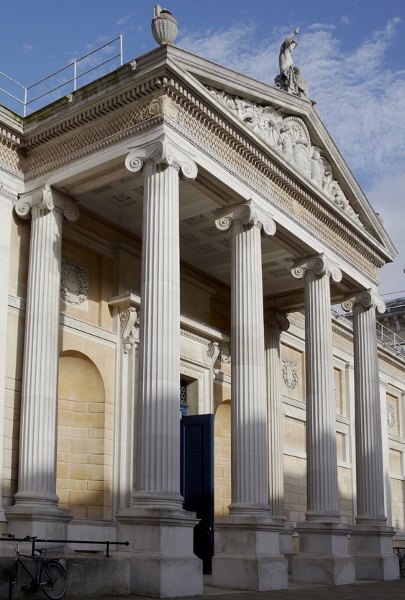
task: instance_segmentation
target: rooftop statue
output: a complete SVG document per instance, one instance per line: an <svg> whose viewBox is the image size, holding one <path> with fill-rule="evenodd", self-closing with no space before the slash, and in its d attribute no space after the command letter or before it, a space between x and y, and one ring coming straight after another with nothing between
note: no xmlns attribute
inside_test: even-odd
<svg viewBox="0 0 405 600"><path fill-rule="evenodd" d="M299 96L303 95L309 98L308 91L307 82L301 75L301 70L299 66L294 66L291 54L294 49L297 45L297 41L293 38L299 33L299 28L297 28L291 34L286 37L281 46L279 56L279 60L280 74L275 79L275 85L281 89L295 95Z"/></svg>

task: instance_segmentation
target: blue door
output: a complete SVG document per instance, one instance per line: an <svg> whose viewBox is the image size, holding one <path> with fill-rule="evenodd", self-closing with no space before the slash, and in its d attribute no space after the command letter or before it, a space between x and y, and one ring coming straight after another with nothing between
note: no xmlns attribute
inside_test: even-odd
<svg viewBox="0 0 405 600"><path fill-rule="evenodd" d="M181 420L181 493L184 499L184 509L195 512L200 520L199 524L194 528L194 552L203 562L203 573L211 573L214 544L213 526L214 514L214 487L213 464L214 440L214 415L208 414L206 415L183 416Z"/></svg>

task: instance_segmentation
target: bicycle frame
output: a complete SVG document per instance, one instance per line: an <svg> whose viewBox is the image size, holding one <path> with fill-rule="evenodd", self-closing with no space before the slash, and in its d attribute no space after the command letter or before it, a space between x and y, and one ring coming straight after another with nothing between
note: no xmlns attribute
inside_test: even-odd
<svg viewBox="0 0 405 600"><path fill-rule="evenodd" d="M44 562L41 553L37 551L35 551L39 553L33 553L30 555L20 553L20 546L22 542L17 542L16 544L14 564L18 564L18 570L21 566L28 575L31 581L30 584L34 583L39 586L40 580L41 566ZM20 558L25 558L36 562L37 566L35 577Z"/></svg>

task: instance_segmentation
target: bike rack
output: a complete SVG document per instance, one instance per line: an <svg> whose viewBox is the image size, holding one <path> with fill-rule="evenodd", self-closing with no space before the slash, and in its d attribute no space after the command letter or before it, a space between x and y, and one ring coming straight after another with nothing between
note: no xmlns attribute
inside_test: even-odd
<svg viewBox="0 0 405 600"><path fill-rule="evenodd" d="M129 546L129 541L123 542L100 541L78 540L71 540L49 539L43 539L34 537L27 541L26 538L0 537L0 541L12 541L14 542L31 541L32 548L31 553L34 554L35 550L35 543L54 543L67 544L71 543L78 544L91 544L106 545L106 558L110 558L109 550L111 545L120 545Z"/></svg>

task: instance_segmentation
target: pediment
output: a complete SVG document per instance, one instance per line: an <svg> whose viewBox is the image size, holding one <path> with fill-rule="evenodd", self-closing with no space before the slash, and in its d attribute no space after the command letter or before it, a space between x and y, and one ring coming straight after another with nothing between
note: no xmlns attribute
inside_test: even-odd
<svg viewBox="0 0 405 600"><path fill-rule="evenodd" d="M335 211L336 217L352 225L375 246L377 251L385 256L385 261L391 262L397 253L380 219L369 202L322 121L318 111L311 100L294 95L207 60L175 47L169 47L167 51L171 72L173 68L179 77L183 71L185 87L200 97L203 92L213 99L217 111L219 106L223 116L232 116L233 123L239 122L244 136L250 132L268 147L270 155L292 174L299 176L300 182L307 182L310 193L319 198Z"/></svg>
<svg viewBox="0 0 405 600"><path fill-rule="evenodd" d="M355 212L334 175L331 163L325 158L323 149L313 143L308 129L303 119L295 115L285 116L280 108L277 109L270 105L263 105L225 92L210 86L208 88L212 95L230 110L250 129L263 140L294 169L314 185L329 198L345 213L363 229L364 225L359 215Z"/></svg>

